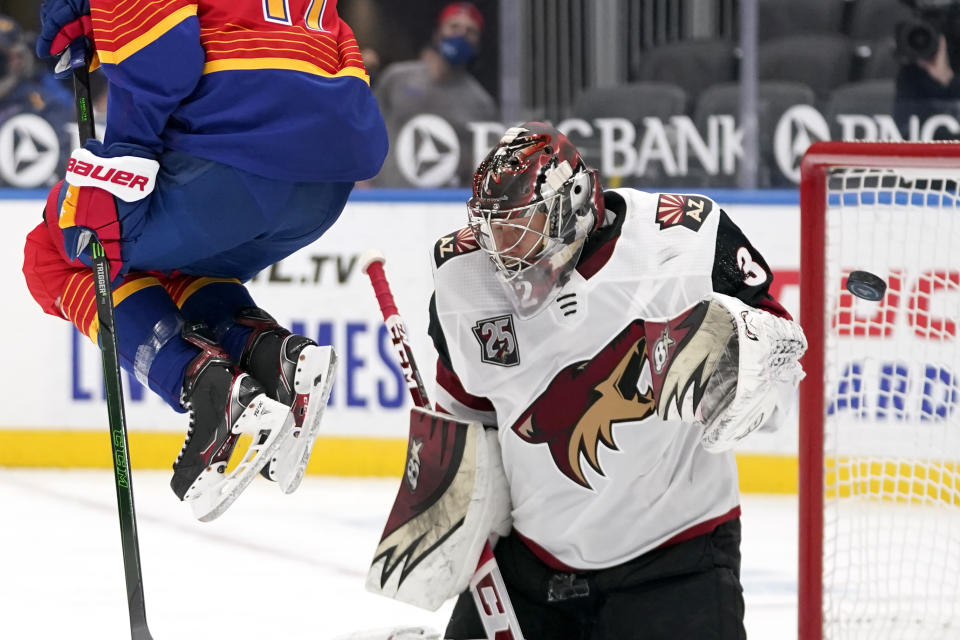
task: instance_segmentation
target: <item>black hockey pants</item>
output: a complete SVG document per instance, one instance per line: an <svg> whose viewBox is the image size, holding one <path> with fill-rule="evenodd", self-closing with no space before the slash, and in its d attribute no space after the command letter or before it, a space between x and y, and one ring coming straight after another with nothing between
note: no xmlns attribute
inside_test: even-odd
<svg viewBox="0 0 960 640"><path fill-rule="evenodd" d="M500 540L494 551L526 640L745 640L743 623L744 606L740 581L740 520L736 519L719 525L713 532L670 546L651 551L627 563L604 570L571 574L557 572L544 564L513 534ZM465 640L485 637L470 594L464 592L456 603L445 637L454 640Z"/></svg>

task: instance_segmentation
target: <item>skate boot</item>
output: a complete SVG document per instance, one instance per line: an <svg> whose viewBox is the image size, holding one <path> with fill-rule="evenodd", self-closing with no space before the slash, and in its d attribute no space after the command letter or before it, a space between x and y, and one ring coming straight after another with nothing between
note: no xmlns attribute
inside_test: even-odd
<svg viewBox="0 0 960 640"><path fill-rule="evenodd" d="M190 502L195 516L202 521L213 520L226 510L271 458L292 429L293 421L286 406L268 397L262 386L254 377L236 370L228 355L214 340L205 325L188 323L182 330L183 338L203 351L188 364L180 403L190 412L190 424L184 445L173 466L172 489L181 500ZM234 469L227 474L228 463L241 434L251 435L252 443Z"/></svg>
<svg viewBox="0 0 960 640"><path fill-rule="evenodd" d="M337 360L333 347L318 345L306 337L294 334L282 327L266 312L256 307L250 307L238 311L235 322L253 329L241 356L240 367L262 382L268 396L290 407L294 423L290 435L286 437L268 464L260 473L277 482L284 493L291 493L299 487L309 460L334 380Z"/></svg>

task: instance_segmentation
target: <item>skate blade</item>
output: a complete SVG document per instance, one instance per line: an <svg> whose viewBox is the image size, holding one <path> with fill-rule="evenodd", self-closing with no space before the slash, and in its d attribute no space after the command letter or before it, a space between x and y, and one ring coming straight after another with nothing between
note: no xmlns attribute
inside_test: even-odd
<svg viewBox="0 0 960 640"><path fill-rule="evenodd" d="M302 428L299 433L291 433L284 440L271 464L271 476L275 472L275 477L281 490L286 494L294 493L301 483L312 452L313 446L320 429L321 420L333 386L337 364L337 356L332 347L328 346L310 347L301 369L294 378L295 390L298 394L309 393L309 400Z"/></svg>
<svg viewBox="0 0 960 640"><path fill-rule="evenodd" d="M293 418L287 406L260 394L242 414L233 428L233 432L253 436L251 444L233 470L222 474L217 469L219 465L205 468L186 494L194 515L199 521L210 522L226 511L272 457L293 428ZM269 433L263 443L257 444L258 435L264 431Z"/></svg>
<svg viewBox="0 0 960 640"><path fill-rule="evenodd" d="M374 629L354 632L338 636L333 640L441 640L442 636L439 632L429 627L393 627L395 628Z"/></svg>

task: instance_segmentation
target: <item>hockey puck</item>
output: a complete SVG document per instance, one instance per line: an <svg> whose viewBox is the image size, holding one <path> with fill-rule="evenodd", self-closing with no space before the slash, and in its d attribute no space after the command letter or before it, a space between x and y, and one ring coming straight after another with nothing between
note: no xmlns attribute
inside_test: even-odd
<svg viewBox="0 0 960 640"><path fill-rule="evenodd" d="M884 280L870 272L858 270L850 273L847 279L846 286L847 290L854 295L862 299L875 302L883 299L887 286Z"/></svg>

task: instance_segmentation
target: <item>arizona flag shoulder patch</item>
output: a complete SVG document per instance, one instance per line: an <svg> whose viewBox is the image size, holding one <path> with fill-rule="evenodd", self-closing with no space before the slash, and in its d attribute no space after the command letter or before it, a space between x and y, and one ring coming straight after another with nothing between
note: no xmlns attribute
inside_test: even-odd
<svg viewBox="0 0 960 640"><path fill-rule="evenodd" d="M436 242L434 249L434 260L437 267L440 267L445 262L451 258L478 250L478 246L472 230L468 227L466 227L442 237Z"/></svg>
<svg viewBox="0 0 960 640"><path fill-rule="evenodd" d="M656 213L656 220L661 230L676 226L683 226L697 232L713 209L713 201L704 196L671 194L659 194Z"/></svg>

